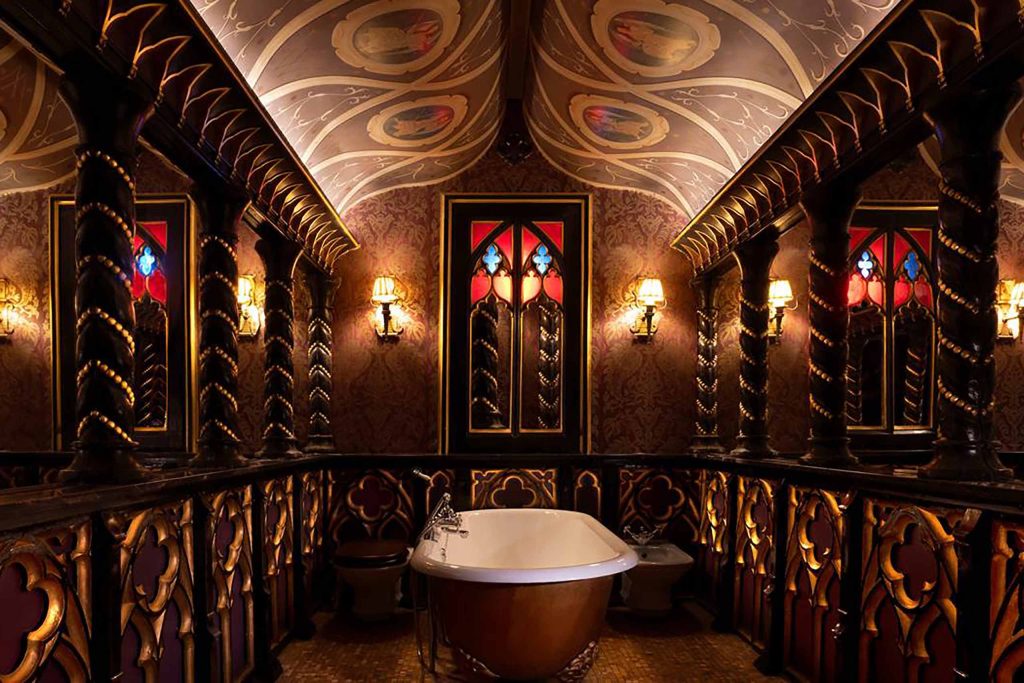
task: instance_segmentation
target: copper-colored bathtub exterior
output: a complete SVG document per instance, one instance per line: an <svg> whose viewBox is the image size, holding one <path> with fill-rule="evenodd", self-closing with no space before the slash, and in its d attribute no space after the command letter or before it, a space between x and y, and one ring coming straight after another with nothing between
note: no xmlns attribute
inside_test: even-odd
<svg viewBox="0 0 1024 683"><path fill-rule="evenodd" d="M534 584L506 584L470 582L430 577L430 587L440 625L462 666L508 679L527 680L557 677L567 680L580 680L593 663L612 587L613 576L574 581Z"/></svg>

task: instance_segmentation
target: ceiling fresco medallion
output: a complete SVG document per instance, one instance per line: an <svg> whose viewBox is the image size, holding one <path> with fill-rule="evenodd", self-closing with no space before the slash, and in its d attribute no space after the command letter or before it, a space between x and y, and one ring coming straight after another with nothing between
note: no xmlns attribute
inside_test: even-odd
<svg viewBox="0 0 1024 683"><path fill-rule="evenodd" d="M443 95L396 104L383 110L371 118L367 125L367 130L371 138L379 143L395 147L419 147L436 143L448 136L461 124L468 111L468 99L461 95Z"/></svg>
<svg viewBox="0 0 1024 683"><path fill-rule="evenodd" d="M420 70L432 64L452 42L460 25L460 3L456 0L381 0L350 12L333 30L332 44L339 59L348 64L378 74L399 75Z"/></svg>
<svg viewBox="0 0 1024 683"><path fill-rule="evenodd" d="M594 6L591 18L591 25L595 40L612 62L625 71L652 78L665 77L696 69L709 61L720 47L721 39L719 29L703 14L691 8L676 4L670 5L660 0L643 0L624 3L619 0L599 0Z"/></svg>
<svg viewBox="0 0 1024 683"><path fill-rule="evenodd" d="M670 127L666 119L650 108L630 102L596 95L582 94L573 97L569 104L570 114L577 128L587 137L598 144L617 149L638 149L655 145L666 137Z"/></svg>

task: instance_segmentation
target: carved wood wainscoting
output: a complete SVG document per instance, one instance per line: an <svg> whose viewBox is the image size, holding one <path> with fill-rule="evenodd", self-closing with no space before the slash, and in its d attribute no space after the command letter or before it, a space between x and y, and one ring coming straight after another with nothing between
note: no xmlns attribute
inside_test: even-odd
<svg viewBox="0 0 1024 683"><path fill-rule="evenodd" d="M1010 683L1024 678L1024 624L1021 620L1024 615L1024 523L998 520L993 526L992 590L991 615L990 620L993 645L991 672L992 679L998 683Z"/></svg>
<svg viewBox="0 0 1024 683"><path fill-rule="evenodd" d="M507 469L471 470L471 508L476 509L503 508L558 508L557 469L525 469Z"/></svg>
<svg viewBox="0 0 1024 683"><path fill-rule="evenodd" d="M952 680L956 666L957 582L961 559L959 540L978 519L962 510L920 507L916 505L868 499L865 503L863 537L862 591L859 671L861 681L929 681Z"/></svg>
<svg viewBox="0 0 1024 683"><path fill-rule="evenodd" d="M759 667L768 672L787 672L799 680L898 683L964 680L1018 681L1024 668L1024 518L1020 506L1024 484L949 483L839 468L825 469L777 459L754 461L687 454L664 456L419 455L399 456L320 454L293 460L263 461L236 468L166 471L147 482L94 489L36 485L13 489L0 496L0 603L10 607L0 629L0 676L5 680L247 681L273 679L280 671L275 654L292 639L311 635L313 610L332 605L331 552L342 541L371 538L414 539L433 504L447 491L459 510L499 505L543 505L587 512L615 531L635 521L665 526L665 536L694 554L697 564L688 587L716 613L715 627L738 630L760 650ZM430 474L430 484L410 475L414 466Z"/></svg>
<svg viewBox="0 0 1024 683"><path fill-rule="evenodd" d="M789 671L809 681L834 681L842 667L838 641L840 618L840 587L844 568L843 557L846 534L846 513L850 497L821 489L789 487L786 509L786 536L788 540L785 559L784 640L783 662Z"/></svg>
<svg viewBox="0 0 1024 683"><path fill-rule="evenodd" d="M775 530L775 490L779 484L765 479L737 477L737 511L735 532L734 611L734 627L760 649L767 646L770 629L771 596L774 590Z"/></svg>

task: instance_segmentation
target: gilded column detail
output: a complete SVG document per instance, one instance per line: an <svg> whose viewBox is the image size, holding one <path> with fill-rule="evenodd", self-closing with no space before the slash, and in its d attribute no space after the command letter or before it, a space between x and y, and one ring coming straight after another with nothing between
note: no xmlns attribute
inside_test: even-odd
<svg viewBox="0 0 1024 683"><path fill-rule="evenodd" d="M698 319L697 338L696 407L696 433L691 446L692 450L707 454L724 452L718 437L718 409L717 308L714 301L716 286L716 279L710 275L705 275L694 280L693 286L697 294L697 315Z"/></svg>
<svg viewBox="0 0 1024 683"><path fill-rule="evenodd" d="M997 88L978 89L930 113L940 148L940 169L939 230L936 255L937 291L936 373L937 435L934 458L923 470L924 475L944 479L989 480L1009 477L1011 472L1000 464L992 439L995 373L994 350L997 332L996 290L999 277L996 248L999 229L998 192L1002 156L999 151L999 137L1009 112L1021 97L1020 85L1015 83Z"/></svg>
<svg viewBox="0 0 1024 683"><path fill-rule="evenodd" d="M737 445L732 454L739 457L759 458L772 456L767 429L768 341L769 310L768 297L771 265L779 249L776 239L773 235L770 239L760 239L740 245L733 254L739 265L741 277L740 312L740 404L739 430Z"/></svg>
<svg viewBox="0 0 1024 683"><path fill-rule="evenodd" d="M847 304L849 277L847 265L849 250L849 226L860 197L859 191L855 187L838 186L825 188L803 197L802 206L810 228L809 303L810 348L809 357L810 449L801 461L809 464L838 466L855 464L856 460L849 451L846 414L849 311Z"/></svg>
<svg viewBox="0 0 1024 683"><path fill-rule="evenodd" d="M293 274L302 246L275 233L268 227L264 237L257 242L256 249L263 262L265 270L265 318L264 347L265 351L264 416L263 446L257 456L267 458L298 457L301 453L297 447L294 422L294 364L293 360L294 340L293 330L294 314L293 291Z"/></svg>
<svg viewBox="0 0 1024 683"><path fill-rule="evenodd" d="M76 326L76 410L77 456L61 475L62 481L78 483L108 483L142 479L143 471L135 461L134 369L135 343L133 333L135 321L130 279L134 269L133 240L135 232L135 173L139 132L152 111L152 103L126 84L104 74L87 73L71 69L61 82L61 93L75 117L80 145L76 150L77 163L75 256L77 273L75 296Z"/></svg>
<svg viewBox="0 0 1024 683"><path fill-rule="evenodd" d="M332 340L330 300L331 278L319 271L311 271L308 279L312 303L310 312L308 337L309 423L305 452L331 452L335 450L334 438L330 420L332 391Z"/></svg>
<svg viewBox="0 0 1024 683"><path fill-rule="evenodd" d="M199 453L191 464L202 467L229 467L244 465L246 460L241 453L238 416L238 333L239 313L237 299L238 266L237 261L238 225L249 203L244 194L220 188L210 192L195 185L192 194L200 213L201 229L199 247L199 314L200 318L199 395L200 402Z"/></svg>

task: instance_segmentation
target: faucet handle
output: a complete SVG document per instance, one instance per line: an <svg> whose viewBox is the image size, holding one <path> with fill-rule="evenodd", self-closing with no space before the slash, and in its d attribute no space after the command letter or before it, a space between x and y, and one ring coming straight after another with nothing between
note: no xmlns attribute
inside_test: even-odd
<svg viewBox="0 0 1024 683"><path fill-rule="evenodd" d="M411 471L412 474L428 483L428 484L432 482L432 478L428 475L423 472L420 468L413 468Z"/></svg>

